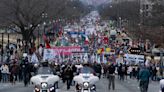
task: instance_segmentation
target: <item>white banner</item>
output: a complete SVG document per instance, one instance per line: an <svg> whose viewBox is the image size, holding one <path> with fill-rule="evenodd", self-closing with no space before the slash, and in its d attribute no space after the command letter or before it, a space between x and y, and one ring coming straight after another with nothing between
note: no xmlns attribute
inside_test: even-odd
<svg viewBox="0 0 164 92"><path fill-rule="evenodd" d="M31 58L31 63L38 63L39 62L38 58L35 53L34 53Z"/></svg>
<svg viewBox="0 0 164 92"><path fill-rule="evenodd" d="M125 54L124 56L125 58L124 59L130 64L135 64L144 63L144 55L140 55L130 54Z"/></svg>
<svg viewBox="0 0 164 92"><path fill-rule="evenodd" d="M116 58L116 63L121 64L125 63L124 62L123 57L118 57L120 58Z"/></svg>
<svg viewBox="0 0 164 92"><path fill-rule="evenodd" d="M53 49L44 49L43 59L44 61L47 60L55 59L56 54L57 55L54 51Z"/></svg>

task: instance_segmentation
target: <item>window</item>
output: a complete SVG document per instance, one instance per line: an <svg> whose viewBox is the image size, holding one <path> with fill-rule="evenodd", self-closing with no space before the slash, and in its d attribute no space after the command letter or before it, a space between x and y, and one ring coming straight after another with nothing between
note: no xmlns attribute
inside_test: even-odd
<svg viewBox="0 0 164 92"><path fill-rule="evenodd" d="M145 12L145 16L149 16L149 12Z"/></svg>
<svg viewBox="0 0 164 92"><path fill-rule="evenodd" d="M149 5L148 4L146 5L145 6L146 11L148 8L149 10Z"/></svg>

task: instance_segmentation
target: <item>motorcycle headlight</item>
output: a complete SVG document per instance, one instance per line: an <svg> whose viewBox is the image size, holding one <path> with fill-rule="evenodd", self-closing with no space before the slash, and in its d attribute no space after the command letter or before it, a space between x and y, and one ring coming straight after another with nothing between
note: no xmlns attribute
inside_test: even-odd
<svg viewBox="0 0 164 92"><path fill-rule="evenodd" d="M48 87L48 84L46 83L42 83L41 85L41 89L42 88L44 89Z"/></svg>
<svg viewBox="0 0 164 92"><path fill-rule="evenodd" d="M56 88L52 87L48 90L50 90L50 92L54 90Z"/></svg>
<svg viewBox="0 0 164 92"><path fill-rule="evenodd" d="M91 90L95 90L96 88L97 87L93 86L92 85Z"/></svg>
<svg viewBox="0 0 164 92"><path fill-rule="evenodd" d="M39 92L41 90L39 88L35 88L35 92Z"/></svg>
<svg viewBox="0 0 164 92"><path fill-rule="evenodd" d="M87 88L88 86L89 88L89 83L88 82L84 82L83 86Z"/></svg>

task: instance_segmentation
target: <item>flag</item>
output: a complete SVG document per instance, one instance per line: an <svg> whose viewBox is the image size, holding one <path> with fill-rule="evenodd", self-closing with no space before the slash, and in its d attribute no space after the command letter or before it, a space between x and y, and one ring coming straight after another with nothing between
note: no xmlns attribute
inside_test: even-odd
<svg viewBox="0 0 164 92"><path fill-rule="evenodd" d="M49 39L47 39L46 35L43 35L43 40L44 38L45 44L47 46L45 46L47 49L52 47L50 45L49 43Z"/></svg>
<svg viewBox="0 0 164 92"><path fill-rule="evenodd" d="M89 44L89 39L86 35L85 42L85 44Z"/></svg>
<svg viewBox="0 0 164 92"><path fill-rule="evenodd" d="M103 37L103 39L102 39L104 44L108 44L109 39L107 38L109 37Z"/></svg>
<svg viewBox="0 0 164 92"><path fill-rule="evenodd" d="M88 44L89 44L89 40L88 36L84 35L82 35L82 43L83 41L85 45Z"/></svg>
<svg viewBox="0 0 164 92"><path fill-rule="evenodd" d="M105 52L104 51L104 48L101 48L101 53Z"/></svg>
<svg viewBox="0 0 164 92"><path fill-rule="evenodd" d="M58 32L59 36L60 38L63 34L63 29L60 25L59 34Z"/></svg>
<svg viewBox="0 0 164 92"><path fill-rule="evenodd" d="M56 42L56 46L61 46L61 43L58 39Z"/></svg>
<svg viewBox="0 0 164 92"><path fill-rule="evenodd" d="M110 52L111 50L111 48L106 48L106 52Z"/></svg>
<svg viewBox="0 0 164 92"><path fill-rule="evenodd" d="M51 48L50 43L49 45L49 41L46 41L46 47L47 49Z"/></svg>
<svg viewBox="0 0 164 92"><path fill-rule="evenodd" d="M98 49L97 52L97 54L100 54L101 53L101 49Z"/></svg>

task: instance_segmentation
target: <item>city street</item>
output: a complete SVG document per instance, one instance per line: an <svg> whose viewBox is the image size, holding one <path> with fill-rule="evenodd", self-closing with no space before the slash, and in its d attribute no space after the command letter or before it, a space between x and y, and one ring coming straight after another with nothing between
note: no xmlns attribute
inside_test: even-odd
<svg viewBox="0 0 164 92"><path fill-rule="evenodd" d="M100 80L97 84L97 92L136 92L140 92L139 89L137 80L127 79L129 80L122 81L118 80L116 76L116 90L114 91L111 90L111 91L108 90L108 83L107 79L104 78L100 79ZM0 86L0 92L32 92L33 88L33 86L31 85L27 87L24 87L23 83L17 83L17 84L13 86L10 84L1 83ZM158 92L159 86L158 82L150 82L149 88L148 92ZM71 89L67 91L66 87L67 86L61 83L59 84L59 88L58 92L74 92L74 87L71 87Z"/></svg>
<svg viewBox="0 0 164 92"><path fill-rule="evenodd" d="M164 0L0 0L0 68L0 92L27 92L54 91L56 85L54 84L58 83L58 89L54 92L75 92L77 90L84 91L89 90L99 92L159 92L159 90L163 92L164 88ZM113 90L108 87L109 85L115 78L115 89ZM108 78L101 78L99 81L100 74L109 75ZM72 79L76 82L76 86L71 84ZM129 76L123 81L125 75ZM63 83L64 80L68 83Z"/></svg>

